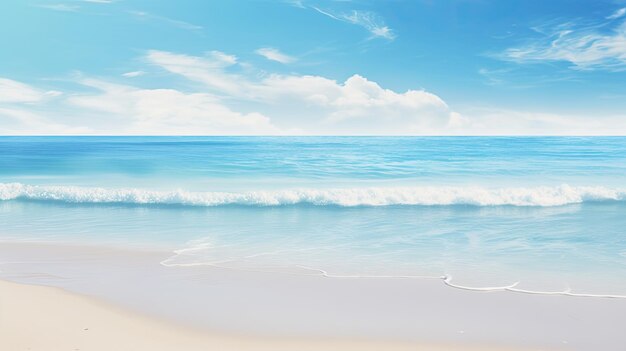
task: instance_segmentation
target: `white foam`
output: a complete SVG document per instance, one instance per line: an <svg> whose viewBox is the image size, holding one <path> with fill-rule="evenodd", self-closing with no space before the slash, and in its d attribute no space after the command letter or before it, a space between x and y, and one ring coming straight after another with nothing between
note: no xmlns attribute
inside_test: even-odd
<svg viewBox="0 0 626 351"><path fill-rule="evenodd" d="M545 291L531 290L516 288L521 282L515 282L511 284L503 286L469 286L453 283L451 275L443 275L439 276L431 275L393 275L349 274L334 274L322 269L300 265L296 265L296 267L312 273L302 273L284 272L272 270L265 270L258 268L234 268L222 265L233 260L209 262L205 261L192 262L184 263L176 262L177 258L188 250L196 250L201 248L195 248L176 250L175 255L164 260L160 264L167 267L178 267L209 266L222 269L231 269L242 271L291 274L300 275L315 275L327 278L340 279L432 279L441 281L447 286L456 289L479 292L502 292L517 293L537 295L551 295L575 297L601 298L620 299L626 299L626 295L610 294L600 294L573 292L569 289L562 291Z"/></svg>
<svg viewBox="0 0 626 351"><path fill-rule="evenodd" d="M347 188L341 189L299 189L264 191L234 192L191 192L179 190L175 191L156 191L132 188L109 188L66 186L39 186L16 183L0 183L0 200L23 199L45 201L59 201L73 203L106 203L151 204L206 206L235 205L272 206L302 204L348 206L424 205L422 206L450 205L497 206L501 205L520 206L557 206L588 201L626 201L626 190L596 186L571 186L567 185L514 188L459 187L445 186Z"/></svg>
<svg viewBox="0 0 626 351"><path fill-rule="evenodd" d="M441 278L446 286L464 290L477 291L486 291L484 292L493 291L506 291L512 289L520 283L518 282L505 286L493 287L472 287L461 285L455 284L451 282L452 278L451 276L446 275Z"/></svg>

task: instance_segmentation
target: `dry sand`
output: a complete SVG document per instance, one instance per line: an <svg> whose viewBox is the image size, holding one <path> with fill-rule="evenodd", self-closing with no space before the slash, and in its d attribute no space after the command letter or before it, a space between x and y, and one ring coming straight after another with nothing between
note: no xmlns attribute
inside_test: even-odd
<svg viewBox="0 0 626 351"><path fill-rule="evenodd" d="M81 350L94 351L115 351L218 350L290 350L442 350L496 350L486 347L428 345L413 343L399 343L375 341L324 340L286 339L219 335L186 328L126 311L119 308L91 298L66 292L58 288L18 284L0 280L0 349L10 351L32 350L59 351Z"/></svg>

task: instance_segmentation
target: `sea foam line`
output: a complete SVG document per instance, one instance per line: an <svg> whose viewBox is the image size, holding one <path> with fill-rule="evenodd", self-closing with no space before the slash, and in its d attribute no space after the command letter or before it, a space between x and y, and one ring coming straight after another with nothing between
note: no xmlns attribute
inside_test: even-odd
<svg viewBox="0 0 626 351"><path fill-rule="evenodd" d="M0 200L10 200L21 199L41 201L57 201L71 203L94 203L149 204L199 206L242 205L253 206L274 206L304 204L346 206L378 206L401 205L439 206L452 205L491 206L507 205L512 206L558 206L589 201L626 201L626 189L620 189L597 186L568 186L570 185L507 188L435 186L398 187L343 188L331 189L298 189L238 192L192 192L180 190L172 191L157 191L133 188L113 188L62 186L40 186L17 183L0 183Z"/></svg>
<svg viewBox="0 0 626 351"><path fill-rule="evenodd" d="M209 261L203 260L192 262L177 262L177 258L183 255L195 252L201 250L214 247L210 242L204 241L194 241L194 246L173 251L174 255L163 260L159 263L166 267L182 267L205 266L221 269L263 273L276 273L300 276L318 276L331 279L418 279L439 280L446 286L456 289L479 292L502 292L517 293L537 295L551 295L575 297L600 298L621 299L626 299L626 295L610 294L602 294L580 293L572 292L570 288L562 291L543 291L522 289L517 287L520 283L519 281L503 286L469 286L457 284L452 282L452 276L448 274L440 275L395 275L391 274L387 275L383 274L339 274L331 273L323 269L299 264L293 265L297 268L312 272L312 274L283 271L267 270L256 268L229 267L224 264L256 257L263 255L270 255L284 251L265 252L245 256L239 259L235 258L215 261ZM305 251L309 249L298 250Z"/></svg>
<svg viewBox="0 0 626 351"><path fill-rule="evenodd" d="M477 291L483 291L487 292L492 291L505 291L519 293L538 295L554 295L578 297L608 298L626 299L626 295L606 294L575 293L569 289L562 291L543 291L529 290L516 288L520 282L516 282L507 286L497 287L471 287L455 284L451 282L452 276L444 276L442 277L444 284L451 287L464 290Z"/></svg>
<svg viewBox="0 0 626 351"><path fill-rule="evenodd" d="M236 260L229 260L213 262L183 263L175 263L171 262L178 254L160 262L160 264L166 267L174 267L207 266L219 269L227 269L237 271L242 271L262 273L276 273L300 276L319 276L332 279L419 279L440 280L447 286L456 289L479 292L506 292L539 295L552 295L576 297L601 298L620 299L626 299L626 295L606 294L575 293L570 290L558 291L539 291L522 289L516 288L521 282L515 282L506 286L486 287L476 287L461 285L453 283L450 275L435 276L423 275L347 275L332 274L323 269L300 265L296 265L296 267L317 273L309 274L286 272L277 272L268 270L245 268L235 268L221 265L221 264L235 261Z"/></svg>
<svg viewBox="0 0 626 351"><path fill-rule="evenodd" d="M399 275L337 275L331 274L324 270L311 267L299 266L303 268L318 271L321 276L329 278L359 278L386 279L390 278L401 279L439 279L447 286L453 288L462 290L482 292L494 292L498 291L528 294L539 295L553 295L577 297L607 298L618 299L626 299L626 295L606 294L575 293L570 290L558 291L538 291L515 288L521 283L517 282L505 286L491 287L471 287L452 283L452 277L448 275L438 276Z"/></svg>

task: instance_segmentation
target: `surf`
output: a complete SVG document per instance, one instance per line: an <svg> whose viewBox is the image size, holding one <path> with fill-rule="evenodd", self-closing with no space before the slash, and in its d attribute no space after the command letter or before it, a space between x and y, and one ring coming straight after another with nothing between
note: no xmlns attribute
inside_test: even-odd
<svg viewBox="0 0 626 351"><path fill-rule="evenodd" d="M231 205L252 206L286 206L304 204L319 206L355 207L360 206L445 206L456 205L479 206L512 206L549 207L588 202L611 201L626 201L626 189L597 186L572 186L568 185L506 188L492 188L472 186L431 186L397 187L341 188L317 189L312 188L235 192L192 192L183 190L161 191L133 188L109 188L95 187L30 185L19 183L0 183L0 200L5 201L17 200L52 201L71 203L106 204L173 205L211 207Z"/></svg>

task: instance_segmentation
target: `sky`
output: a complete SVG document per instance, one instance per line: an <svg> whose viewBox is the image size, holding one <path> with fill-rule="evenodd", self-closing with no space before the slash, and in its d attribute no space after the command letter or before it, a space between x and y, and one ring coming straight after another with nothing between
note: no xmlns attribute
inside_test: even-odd
<svg viewBox="0 0 626 351"><path fill-rule="evenodd" d="M0 2L0 135L626 135L626 0L243 0L239 1L159 0L7 0Z"/></svg>

